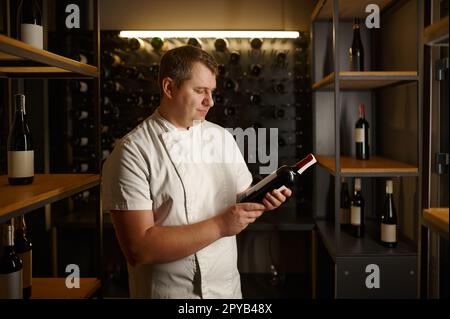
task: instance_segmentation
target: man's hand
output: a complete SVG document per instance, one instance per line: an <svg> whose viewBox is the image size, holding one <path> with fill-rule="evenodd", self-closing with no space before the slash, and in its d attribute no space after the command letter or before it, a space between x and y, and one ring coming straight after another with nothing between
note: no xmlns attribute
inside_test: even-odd
<svg viewBox="0 0 450 319"><path fill-rule="evenodd" d="M259 203L239 203L229 207L224 211L220 214L216 216L218 223L221 235L222 237L235 235L239 233L249 225L247 224L253 223L266 210L265 206Z"/></svg>
<svg viewBox="0 0 450 319"><path fill-rule="evenodd" d="M266 212L277 208L283 203L292 195L292 191L288 188L284 188L281 192L276 189L271 192L266 193L265 199L264 197L262 201L266 209Z"/></svg>

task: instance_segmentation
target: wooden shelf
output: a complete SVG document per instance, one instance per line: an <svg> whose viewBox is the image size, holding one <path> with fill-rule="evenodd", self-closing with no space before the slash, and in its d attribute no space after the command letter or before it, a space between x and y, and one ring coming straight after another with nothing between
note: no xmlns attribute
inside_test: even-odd
<svg viewBox="0 0 450 319"><path fill-rule="evenodd" d="M365 7L370 4L375 4L379 6L381 11L394 1L390 0L339 0L339 17L343 19L352 19L356 17L366 17ZM320 20L328 20L332 19L333 0L318 0L316 5L311 16L311 21Z"/></svg>
<svg viewBox="0 0 450 319"><path fill-rule="evenodd" d="M34 47L25 43L0 34L0 76L27 78L81 78L86 77L91 78L95 78L99 76L99 71L97 67L89 65L43 50Z"/></svg>
<svg viewBox="0 0 450 319"><path fill-rule="evenodd" d="M71 289L67 288L65 284L66 278L32 278L32 299L85 299L89 298L101 287L101 283L99 279L95 278L80 278L80 287Z"/></svg>
<svg viewBox="0 0 450 319"><path fill-rule="evenodd" d="M448 16L426 27L424 31L424 44L432 46L448 46L449 36L449 18Z"/></svg>
<svg viewBox="0 0 450 319"><path fill-rule="evenodd" d="M316 223L319 234L326 248L335 262L337 258L344 257L357 257L380 256L390 256L394 257L401 256L413 256L417 255L417 250L414 243L413 243L408 240L398 236L398 246L394 248L387 248L377 241L377 223L371 220L366 220L365 225L365 233L364 237L360 238L353 237L349 232L341 229L340 236L337 243L336 240L335 224L325 220L317 220Z"/></svg>
<svg viewBox="0 0 450 319"><path fill-rule="evenodd" d="M422 221L422 225L423 225L437 232L448 240L449 236L449 207L445 208L428 208L423 210Z"/></svg>
<svg viewBox="0 0 450 319"><path fill-rule="evenodd" d="M377 89L385 87L404 84L418 80L417 71L367 71L363 72L343 71L339 73L340 90L366 90ZM335 73L333 72L325 77L321 80L313 84L312 89L315 90L330 90L334 89Z"/></svg>
<svg viewBox="0 0 450 319"><path fill-rule="evenodd" d="M33 183L29 185L17 186L12 186L8 184L8 179L6 175L0 176L0 222L8 220L13 217L15 217L41 207L45 205L72 195L100 184L100 176L96 174L35 174Z"/></svg>
<svg viewBox="0 0 450 319"><path fill-rule="evenodd" d="M341 165L341 175L351 177L378 177L401 176L418 176L418 168L409 164L392 160L378 156L373 156L368 160L359 160L355 158L343 156L340 161ZM331 156L323 156L317 155L316 158L320 166L321 166L328 170L331 174L335 175L336 172L335 167L335 157Z"/></svg>

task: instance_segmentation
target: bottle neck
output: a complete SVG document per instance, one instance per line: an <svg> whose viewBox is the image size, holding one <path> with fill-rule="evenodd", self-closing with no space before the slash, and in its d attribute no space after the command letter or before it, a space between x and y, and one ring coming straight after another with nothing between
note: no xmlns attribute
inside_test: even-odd
<svg viewBox="0 0 450 319"><path fill-rule="evenodd" d="M5 250L5 252L8 247L12 247L14 246L13 227L12 225L7 225L1 229L2 231L2 239L1 243Z"/></svg>
<svg viewBox="0 0 450 319"><path fill-rule="evenodd" d="M305 158L296 163L296 165L294 166L298 174L302 174L303 172L311 166L316 163L317 160L315 158L312 154L308 154Z"/></svg>

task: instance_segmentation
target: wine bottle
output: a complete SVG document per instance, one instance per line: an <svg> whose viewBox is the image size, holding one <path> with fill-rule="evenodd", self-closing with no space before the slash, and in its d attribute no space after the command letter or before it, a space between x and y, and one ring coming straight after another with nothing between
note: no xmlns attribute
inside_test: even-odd
<svg viewBox="0 0 450 319"><path fill-rule="evenodd" d="M360 34L360 19L355 17L353 25L353 38L352 45L349 51L349 63L351 71L364 71L364 52Z"/></svg>
<svg viewBox="0 0 450 319"><path fill-rule="evenodd" d="M356 158L362 160L367 160L370 158L369 137L369 124L365 118L365 108L363 104L359 104L359 118L355 125L355 136L354 134L356 149Z"/></svg>
<svg viewBox="0 0 450 319"><path fill-rule="evenodd" d="M22 270L23 268L22 261L16 253L14 249L14 238L13 225L6 224L2 224L0 229L2 237L3 254L0 258L0 299L23 299L22 278Z"/></svg>
<svg viewBox="0 0 450 319"><path fill-rule="evenodd" d="M150 43L153 48L155 51L159 51L163 49L164 45L165 44L163 39L159 37L153 37Z"/></svg>
<svg viewBox="0 0 450 319"><path fill-rule="evenodd" d="M295 181L295 177L300 175L307 169L311 166L317 162L313 154L309 154L303 159L294 165L290 166L284 165L279 168L274 172L244 192L237 202L262 202L262 200L265 196L267 192L270 192L276 189L280 191L284 189L293 185Z"/></svg>
<svg viewBox="0 0 450 319"><path fill-rule="evenodd" d="M236 114L236 108L233 106L227 106L229 107L225 107L224 112L224 114L228 117L234 117Z"/></svg>
<svg viewBox="0 0 450 319"><path fill-rule="evenodd" d="M202 41L200 39L196 38L189 38L187 42L187 45L196 46L194 47L202 48Z"/></svg>
<svg viewBox="0 0 450 319"><path fill-rule="evenodd" d="M22 288L23 286L23 298L28 300L31 296L32 288L32 243L29 236L24 215L23 215L14 219L15 225L14 247L15 251L19 256L22 261L23 265Z"/></svg>
<svg viewBox="0 0 450 319"><path fill-rule="evenodd" d="M255 77L259 77L261 75L262 69L262 65L258 64L252 64L250 67L250 74Z"/></svg>
<svg viewBox="0 0 450 319"><path fill-rule="evenodd" d="M259 93L254 93L250 95L250 100L251 104L255 105L259 105L261 101L261 97Z"/></svg>
<svg viewBox="0 0 450 319"><path fill-rule="evenodd" d="M397 215L396 210L393 199L393 184L392 180L386 180L386 197L383 210L380 216L381 238L381 243L385 246L392 248L397 245Z"/></svg>
<svg viewBox="0 0 450 319"><path fill-rule="evenodd" d="M238 51L234 51L230 53L230 58L229 60L232 65L238 65L240 61L240 53Z"/></svg>
<svg viewBox="0 0 450 319"><path fill-rule="evenodd" d="M32 184L34 177L34 152L32 136L26 120L25 103L25 95L21 94L15 94L15 108L14 121L8 139L8 180L10 185L19 185Z"/></svg>
<svg viewBox="0 0 450 319"><path fill-rule="evenodd" d="M342 178L341 190L340 197L340 204L339 219L340 225L344 228L348 226L350 219L350 210L351 202L348 188L348 184L344 178Z"/></svg>
<svg viewBox="0 0 450 319"><path fill-rule="evenodd" d="M281 67L285 66L287 58L287 54L285 52L281 51L282 52L277 52L277 54L275 56L275 65L279 66L277 67Z"/></svg>
<svg viewBox="0 0 450 319"><path fill-rule="evenodd" d="M233 79L229 78L225 80L224 85L225 90L231 91L233 92L237 92L239 87L239 86L238 82Z"/></svg>
<svg viewBox="0 0 450 319"><path fill-rule="evenodd" d="M217 52L225 52L227 49L229 45L227 40L222 38L219 38L214 41L214 47Z"/></svg>
<svg viewBox="0 0 450 319"><path fill-rule="evenodd" d="M361 178L355 178L354 189L354 194L351 200L350 219L352 235L356 237L364 237L364 212L365 202L362 196L361 191Z"/></svg>
<svg viewBox="0 0 450 319"><path fill-rule="evenodd" d="M250 45L253 50L260 50L263 44L263 40L259 38L252 38L250 41Z"/></svg>
<svg viewBox="0 0 450 319"><path fill-rule="evenodd" d="M38 0L22 0L19 5L18 10L18 15L17 19L18 23L19 39L24 42L39 49L43 49L43 36L42 15L41 10L37 1Z"/></svg>

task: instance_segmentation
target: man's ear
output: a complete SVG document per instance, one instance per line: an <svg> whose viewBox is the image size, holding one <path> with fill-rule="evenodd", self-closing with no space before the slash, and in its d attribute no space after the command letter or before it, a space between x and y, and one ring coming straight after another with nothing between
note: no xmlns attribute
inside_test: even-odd
<svg viewBox="0 0 450 319"><path fill-rule="evenodd" d="M162 81L162 90L165 96L166 96L170 99L174 98L173 97L174 92L174 88L175 84L172 78L168 77L165 77Z"/></svg>

